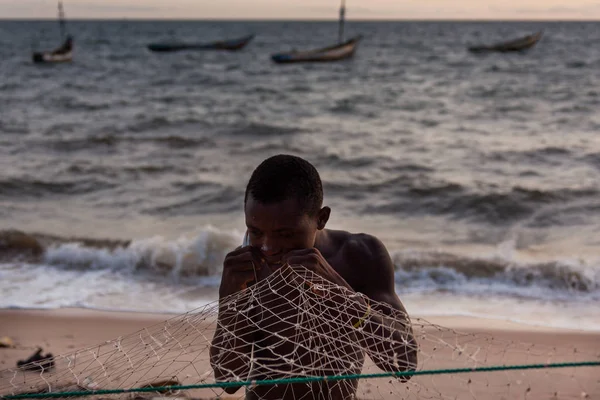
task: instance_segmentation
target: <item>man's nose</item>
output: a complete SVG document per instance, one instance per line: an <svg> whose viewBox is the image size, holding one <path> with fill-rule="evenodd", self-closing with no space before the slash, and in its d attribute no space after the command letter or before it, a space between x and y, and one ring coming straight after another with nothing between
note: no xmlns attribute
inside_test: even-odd
<svg viewBox="0 0 600 400"><path fill-rule="evenodd" d="M261 245L261 250L265 256L269 257L270 256L274 256L280 253L281 251L280 247L275 241L268 238L264 238Z"/></svg>

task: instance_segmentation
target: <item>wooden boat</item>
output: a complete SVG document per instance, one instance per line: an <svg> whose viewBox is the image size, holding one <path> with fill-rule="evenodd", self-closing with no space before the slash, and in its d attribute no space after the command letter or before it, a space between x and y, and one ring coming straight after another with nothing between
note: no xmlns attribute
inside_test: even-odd
<svg viewBox="0 0 600 400"><path fill-rule="evenodd" d="M362 37L358 36L343 43L325 48L305 51L295 51L284 53L273 54L271 57L274 62L279 63L319 62L328 62L341 60L351 58L355 52L358 44Z"/></svg>
<svg viewBox="0 0 600 400"><path fill-rule="evenodd" d="M359 35L346 41L343 40L344 33L345 11L345 0L342 0L340 10L338 44L323 48L303 51L294 51L274 54L270 56L274 62L280 64L289 63L312 62L329 62L342 60L350 58L354 55L359 42L363 37Z"/></svg>
<svg viewBox="0 0 600 400"><path fill-rule="evenodd" d="M209 43L158 43L150 44L147 46L149 50L156 52L171 52L189 50L214 50L235 51L243 49L254 37L256 35L249 35L241 38Z"/></svg>
<svg viewBox="0 0 600 400"><path fill-rule="evenodd" d="M60 27L61 37L64 38L63 44L58 48L52 51L40 52L34 52L32 55L32 59L34 63L60 63L72 61L73 55L73 39L71 35L67 35L65 39L65 16L62 1L59 1L58 6L59 25Z"/></svg>
<svg viewBox="0 0 600 400"><path fill-rule="evenodd" d="M468 48L470 52L476 53L497 52L518 52L523 51L529 49L537 44L542 37L543 33L541 31L518 39L489 46L482 45L480 46L472 46Z"/></svg>
<svg viewBox="0 0 600 400"><path fill-rule="evenodd" d="M73 44L72 37L68 36L63 45L59 48L53 51L45 52L33 52L32 58L34 63L57 63L68 62L72 61L73 53Z"/></svg>

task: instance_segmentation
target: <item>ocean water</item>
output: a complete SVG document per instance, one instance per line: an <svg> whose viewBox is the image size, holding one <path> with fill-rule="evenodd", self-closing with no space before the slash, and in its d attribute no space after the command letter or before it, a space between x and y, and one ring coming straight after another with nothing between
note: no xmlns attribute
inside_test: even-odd
<svg viewBox="0 0 600 400"><path fill-rule="evenodd" d="M334 64L281 66L271 63L268 55L278 51L326 46L336 40L337 28L334 22L238 22L74 21L67 26L75 38L75 61L67 65L40 66L30 63L30 51L58 46L58 30L55 22L1 21L0 32L0 307L49 308L70 306L161 312L183 312L215 300L223 256L241 242L244 230L242 205L245 185L253 168L268 156L286 152L307 158L318 168L324 181L325 201L333 210L330 227L374 234L384 241L395 261L397 291L411 314L472 315L515 320L534 324L600 330L600 138L600 27L599 23L349 22L346 35L363 34L355 59ZM206 41L243 36L251 32L258 35L245 50L235 53L206 52L154 54L144 48L150 42L171 39ZM543 41L526 54L471 55L465 46L516 37L544 29Z"/></svg>

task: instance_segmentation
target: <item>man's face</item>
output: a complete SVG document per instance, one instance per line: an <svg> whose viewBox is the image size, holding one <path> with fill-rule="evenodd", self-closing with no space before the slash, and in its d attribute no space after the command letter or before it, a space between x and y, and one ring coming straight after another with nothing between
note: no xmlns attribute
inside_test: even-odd
<svg viewBox="0 0 600 400"><path fill-rule="evenodd" d="M277 260L278 256L281 256L292 250L310 248L314 247L317 230L320 228L318 215L312 217L302 211L296 199L292 198L274 204L265 204L255 201L250 194L246 200L245 213L246 222L251 246L257 247L267 256Z"/></svg>

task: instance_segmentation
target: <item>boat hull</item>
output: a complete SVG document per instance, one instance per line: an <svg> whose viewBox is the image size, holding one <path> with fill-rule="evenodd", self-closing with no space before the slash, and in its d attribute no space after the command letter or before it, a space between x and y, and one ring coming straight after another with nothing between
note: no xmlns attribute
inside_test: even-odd
<svg viewBox="0 0 600 400"><path fill-rule="evenodd" d="M538 43L542 36L542 32L537 32L537 33L518 39L489 46L472 46L467 49L473 53L483 53L498 52L502 53L515 52L520 52L525 51L533 47Z"/></svg>
<svg viewBox="0 0 600 400"><path fill-rule="evenodd" d="M250 35L245 37L237 39L208 43L199 44L181 43L158 43L150 44L147 46L150 51L157 52L167 52L190 51L218 50L229 51L235 51L243 49L254 37L254 35Z"/></svg>
<svg viewBox="0 0 600 400"><path fill-rule="evenodd" d="M320 49L272 54L271 59L277 64L316 62L330 62L344 60L353 57L357 47L362 37L358 36L347 41L341 44Z"/></svg>
<svg viewBox="0 0 600 400"><path fill-rule="evenodd" d="M72 52L70 52L59 54L55 54L51 52L36 52L32 54L32 59L34 63L57 63L72 62Z"/></svg>

